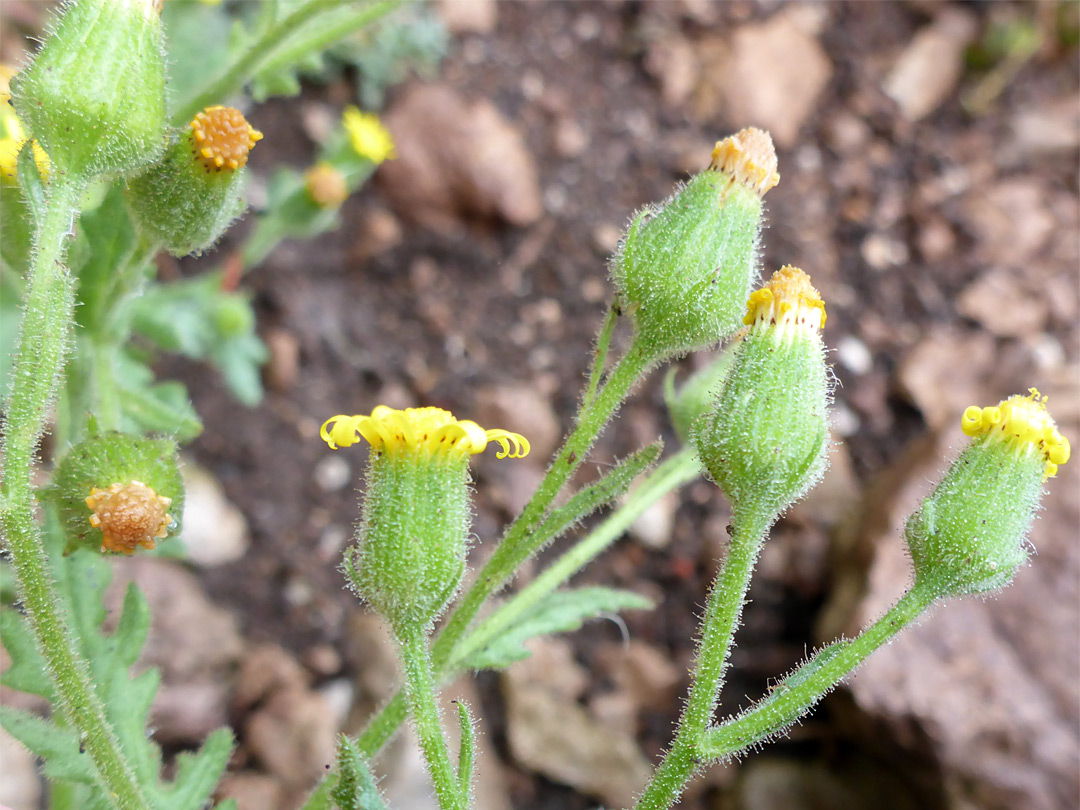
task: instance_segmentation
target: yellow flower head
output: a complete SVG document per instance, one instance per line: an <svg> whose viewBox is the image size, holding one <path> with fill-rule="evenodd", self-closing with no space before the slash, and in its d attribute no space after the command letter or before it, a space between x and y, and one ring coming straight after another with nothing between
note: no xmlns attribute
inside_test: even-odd
<svg viewBox="0 0 1080 810"><path fill-rule="evenodd" d="M771 137L767 131L749 127L716 143L711 155L710 169L723 172L762 196L779 182L780 176L777 171L778 162Z"/></svg>
<svg viewBox="0 0 1080 810"><path fill-rule="evenodd" d="M360 437L366 439L374 451L397 455L436 454L452 454L462 457L483 452L489 442L496 442L501 448L497 458L522 458L530 452L529 441L519 434L499 429L485 430L473 421L456 419L449 411L432 407L397 410L384 406L377 406L370 415L337 415L326 421L321 428L320 435L332 449L349 446L359 441Z"/></svg>
<svg viewBox="0 0 1080 810"><path fill-rule="evenodd" d="M1018 453L1028 454L1037 451L1045 458L1044 480L1055 476L1059 466L1067 462L1071 453L1070 443L1060 432L1046 408L1047 397L1042 396L1036 388L1031 388L1028 395L1014 395L994 406L969 406L962 415L962 430L967 436L974 437L986 435L1011 444Z"/></svg>
<svg viewBox="0 0 1080 810"><path fill-rule="evenodd" d="M377 165L387 160L396 158L395 144L392 136L376 114L362 112L354 106L347 106L343 112L342 123L353 149L358 155L367 159Z"/></svg>
<svg viewBox="0 0 1080 810"><path fill-rule="evenodd" d="M827 317L824 304L817 290L812 286L809 276L801 269L787 265L776 271L767 284L752 293L747 303L747 312L743 320L746 325L766 324L782 328L796 326L819 330L824 326Z"/></svg>
<svg viewBox="0 0 1080 810"><path fill-rule="evenodd" d="M192 153L207 172L235 171L246 165L249 152L259 140L263 139L263 134L251 126L240 111L234 108L217 105L209 107L196 114L190 124Z"/></svg>
<svg viewBox="0 0 1080 810"><path fill-rule="evenodd" d="M321 208L337 208L348 198L349 192L344 175L330 163L324 161L316 164L306 171L304 175L305 189L309 198L313 203Z"/></svg>
<svg viewBox="0 0 1080 810"><path fill-rule="evenodd" d="M11 183L17 182L17 163L18 155L27 139L21 123L10 101L9 82L15 71L5 66L0 66L0 180ZM48 181L51 164L48 155L35 139L31 142L35 161L43 181Z"/></svg>
<svg viewBox="0 0 1080 810"><path fill-rule="evenodd" d="M157 539L166 537L172 520L167 510L172 502L170 498L160 496L150 487L137 480L133 480L126 484L114 483L106 491L95 487L84 501L93 512L89 519L91 525L102 530L102 550L118 552L131 556L138 547L154 550Z"/></svg>

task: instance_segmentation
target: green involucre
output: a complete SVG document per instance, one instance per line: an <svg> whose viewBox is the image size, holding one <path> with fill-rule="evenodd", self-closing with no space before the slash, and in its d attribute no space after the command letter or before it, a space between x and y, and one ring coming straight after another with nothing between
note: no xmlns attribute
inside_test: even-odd
<svg viewBox="0 0 1080 810"><path fill-rule="evenodd" d="M730 499L737 514L769 517L769 522L818 482L826 466L830 387L822 343L817 331L797 327L786 334L767 327L751 329L734 351L730 371L712 407L698 422L695 439L698 452L706 468Z"/></svg>
<svg viewBox="0 0 1080 810"><path fill-rule="evenodd" d="M613 281L619 293L619 303L632 318L637 329L639 343L655 358L664 358L714 344L738 330L755 271L763 208L759 195L719 171L707 170L695 176L689 183L658 209L645 209L637 214L612 265Z"/></svg>
<svg viewBox="0 0 1080 810"><path fill-rule="evenodd" d="M244 193L245 170L208 172L203 164L193 156L188 130L184 130L177 142L171 145L162 161L128 182L127 196L134 219L145 234L159 242L173 255L181 256L200 252L212 246L227 228L247 208Z"/></svg>
<svg viewBox="0 0 1080 810"><path fill-rule="evenodd" d="M346 554L345 569L358 593L396 628L409 625L427 626L453 597L462 579L471 515L467 456L414 453L371 453L357 546Z"/></svg>
<svg viewBox="0 0 1080 810"><path fill-rule="evenodd" d="M77 0L64 5L62 15L34 61L13 80L13 101L20 118L46 151L58 171L88 177L99 174L126 173L158 160L166 145L165 76L162 25L152 0Z"/></svg>
<svg viewBox="0 0 1080 810"><path fill-rule="evenodd" d="M172 499L167 513L172 517L168 537L180 535L184 503L184 490L178 462L176 443L170 439L149 439L118 432L109 432L85 440L72 447L63 457L55 472L52 485L41 493L42 497L56 503L67 540L67 550L82 547L97 550L102 546L102 531L88 522L92 513L85 500L93 488L107 489L114 483L126 484L136 479L153 489L157 495Z"/></svg>
<svg viewBox="0 0 1080 810"><path fill-rule="evenodd" d="M973 439L952 465L934 491L908 520L905 531L918 582L941 597L994 591L1008 584L1015 572L1028 558L1024 540L1042 495L1045 459L1038 453L1022 454L995 436L985 435Z"/></svg>

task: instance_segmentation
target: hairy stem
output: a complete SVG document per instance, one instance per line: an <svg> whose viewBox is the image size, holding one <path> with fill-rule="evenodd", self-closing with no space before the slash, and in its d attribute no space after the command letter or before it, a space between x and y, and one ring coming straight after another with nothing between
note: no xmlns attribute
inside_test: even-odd
<svg viewBox="0 0 1080 810"><path fill-rule="evenodd" d="M636 806L640 810L665 810L673 805L699 763L698 743L701 737L712 722L722 684L734 633L744 605L754 565L772 516L739 517L738 511L733 519L733 534L726 561L710 593L702 623L701 640L688 698L672 746Z"/></svg>
<svg viewBox="0 0 1080 810"><path fill-rule="evenodd" d="M18 593L59 696L61 708L80 733L86 751L94 763L103 792L122 810L143 810L147 805L139 785L107 721L104 708L90 680L88 667L80 654L59 601L39 529L34 519L34 498L31 478L34 456L56 389L71 335L73 319L73 282L63 262L77 213L76 203L83 184L61 176L50 183L45 211L36 231L35 250L30 267L25 312L12 376L13 384L6 410L6 423L3 439L3 504L0 516L5 545L15 571Z"/></svg>

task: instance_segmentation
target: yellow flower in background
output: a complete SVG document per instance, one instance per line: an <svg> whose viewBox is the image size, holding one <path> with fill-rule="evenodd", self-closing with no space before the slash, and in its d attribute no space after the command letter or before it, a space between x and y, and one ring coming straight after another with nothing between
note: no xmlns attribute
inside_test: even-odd
<svg viewBox="0 0 1080 810"><path fill-rule="evenodd" d="M332 417L323 424L319 435L333 449L350 446L364 437L370 444L373 451L399 456L416 455L422 452L429 454L453 454L460 457L482 453L491 441L502 447L497 458L522 458L530 452L529 441L519 434L499 429L486 430L471 420L458 420L448 411L436 407L413 408L398 410L378 405L370 415L339 415Z"/></svg>
<svg viewBox="0 0 1080 810"><path fill-rule="evenodd" d="M1040 453L1045 458L1044 479L1055 477L1059 466L1067 462L1071 454L1070 442L1060 432L1046 408L1047 398L1041 395L1036 388L1031 388L1028 395L1014 395L994 406L969 406L962 416L962 430L969 438L986 435L1012 445L1018 454Z"/></svg>
<svg viewBox="0 0 1080 810"><path fill-rule="evenodd" d="M306 171L304 175L305 190L309 198L313 203L321 208L337 208L348 198L349 192L345 176L330 163L323 161L316 164Z"/></svg>
<svg viewBox="0 0 1080 810"><path fill-rule="evenodd" d="M9 82L15 72L5 66L0 66L0 95L4 96L0 104L0 178L5 182L14 183L17 179L17 163L18 155L27 139L21 123L14 109L10 103ZM35 161L43 181L48 181L50 169L50 161L46 152L35 140L32 144Z"/></svg>
<svg viewBox="0 0 1080 810"><path fill-rule="evenodd" d="M350 144L356 153L377 165L387 160L396 158L395 144L392 136L376 114L362 112L354 106L347 106L343 113L342 124L348 136Z"/></svg>

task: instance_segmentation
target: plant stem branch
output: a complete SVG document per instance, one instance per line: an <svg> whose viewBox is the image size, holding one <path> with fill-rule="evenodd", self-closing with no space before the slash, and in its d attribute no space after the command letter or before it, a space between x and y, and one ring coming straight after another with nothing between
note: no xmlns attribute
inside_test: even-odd
<svg viewBox="0 0 1080 810"><path fill-rule="evenodd" d="M733 520L733 533L726 561L710 593L702 624L701 639L689 694L672 746L636 805L637 810L664 810L672 806L699 764L698 749L699 741L712 722L718 699L735 630L743 608L755 562L773 516L740 517L737 510Z"/></svg>
<svg viewBox="0 0 1080 810"><path fill-rule="evenodd" d="M123 754L89 676L89 669L79 652L57 594L40 533L34 518L34 500L31 476L34 457L71 338L74 292L72 279L63 263L69 237L73 230L82 183L60 176L50 184L44 214L37 230L27 289L26 306L12 377L12 392L7 404L2 456L5 466L2 486L4 497L0 518L6 547L15 570L18 592L58 695L62 710L81 734L83 745L94 763L102 789L122 810L143 810L148 806L132 769Z"/></svg>
<svg viewBox="0 0 1080 810"><path fill-rule="evenodd" d="M400 647L405 676L405 692L421 748L424 754L440 805L442 810L464 810L465 804L458 788L458 781L451 764L448 750L441 726L436 701L436 688L425 633L420 626L395 627Z"/></svg>

